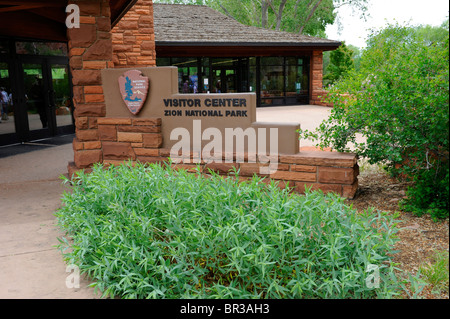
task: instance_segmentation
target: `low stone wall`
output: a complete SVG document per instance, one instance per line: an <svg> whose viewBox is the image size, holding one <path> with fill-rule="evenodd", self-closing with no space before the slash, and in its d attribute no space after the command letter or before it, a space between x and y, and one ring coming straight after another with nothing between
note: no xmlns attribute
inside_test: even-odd
<svg viewBox="0 0 450 319"><path fill-rule="evenodd" d="M237 158L240 155L233 154L233 163L209 162L206 158L198 163L193 163L193 154L176 164L171 164L176 168L182 168L194 172L199 166L200 172L208 174L210 169L222 175L230 174L234 169L239 170L239 176L245 179L256 175L279 181L279 187L293 187L298 193L304 193L306 187L315 190L319 189L325 192L334 192L347 198L354 198L358 185L357 177L359 173L356 155L344 153L321 151L302 151L292 155L280 154L275 158L269 159L255 156L255 162L249 162L249 155ZM73 144L75 152L74 162L68 164L69 177L80 169L89 169L94 163L101 162L105 164L119 164L126 160L138 161L144 163L160 163L169 161L170 149L162 148L161 118L132 119L128 118L97 118L98 141L81 141L75 138ZM237 162L239 158L244 158L242 163Z"/></svg>

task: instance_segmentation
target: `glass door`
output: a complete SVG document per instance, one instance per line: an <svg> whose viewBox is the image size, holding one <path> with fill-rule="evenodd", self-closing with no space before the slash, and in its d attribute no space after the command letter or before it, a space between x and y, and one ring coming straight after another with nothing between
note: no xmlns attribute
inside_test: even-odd
<svg viewBox="0 0 450 319"><path fill-rule="evenodd" d="M70 133L74 132L72 111L73 109L68 65L65 63L59 63L53 58L40 58L26 61L22 61L21 66L23 81L23 86L24 102L21 108L21 116L26 119L21 128L22 131L20 135L26 140L31 140L49 137L65 133Z"/></svg>
<svg viewBox="0 0 450 319"><path fill-rule="evenodd" d="M14 108L12 100L12 96L9 65L7 62L0 61L0 136L6 136L10 137L10 135L15 133Z"/></svg>
<svg viewBox="0 0 450 319"><path fill-rule="evenodd" d="M72 92L69 72L69 68L67 64L50 64L50 70L51 80L49 100L51 105L50 110L52 114L52 121L54 117L54 126L56 130L54 134L73 133L73 125L74 121L72 112L73 108L72 103Z"/></svg>
<svg viewBox="0 0 450 319"><path fill-rule="evenodd" d="M39 130L42 135L49 135L49 116L50 118L49 101L46 92L48 91L47 82L44 78L44 65L40 63L22 63L23 73L23 87L25 94L25 111L27 119L28 127L22 129L35 132L36 135Z"/></svg>

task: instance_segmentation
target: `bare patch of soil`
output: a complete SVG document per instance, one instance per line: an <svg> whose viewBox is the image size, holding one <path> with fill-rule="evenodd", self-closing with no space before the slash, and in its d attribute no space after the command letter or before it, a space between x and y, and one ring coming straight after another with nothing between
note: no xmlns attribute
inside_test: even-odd
<svg viewBox="0 0 450 319"><path fill-rule="evenodd" d="M432 255L438 251L449 251L449 219L443 220L438 222L434 222L429 215L419 217L399 209L399 203L406 195L408 183L399 181L390 177L387 173L377 166L365 164L360 168L360 175L358 176L359 186L358 192L353 200L348 200L348 204L350 204L359 211L372 207L376 209L398 215L396 218L399 222L398 226L399 230L397 234L400 240L395 247L399 252L394 256L394 262L399 264L397 267L416 276L420 266L427 262ZM426 299L449 299L449 290L434 293L428 284L423 290L419 297ZM407 294L403 297L408 298Z"/></svg>

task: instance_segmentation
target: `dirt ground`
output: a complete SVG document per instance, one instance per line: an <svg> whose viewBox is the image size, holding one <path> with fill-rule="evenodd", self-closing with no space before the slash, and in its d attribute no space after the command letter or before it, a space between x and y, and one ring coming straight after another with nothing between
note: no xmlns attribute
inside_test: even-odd
<svg viewBox="0 0 450 319"><path fill-rule="evenodd" d="M390 177L387 173L377 166L373 165L365 164L360 168L360 175L358 176L359 188L354 199L347 202L360 211L369 207L399 215L397 218L399 231L397 234L400 240L396 245L395 249L399 251L394 258L394 262L400 265L397 267L416 276L420 266L429 261L429 258L437 251L449 251L449 219L438 222L434 222L429 215L419 217L399 209L399 200L406 198L407 182L401 182ZM418 298L431 299L449 299L449 293L448 286L445 292L436 293L432 292L432 288L429 284L423 290ZM402 297L409 298L406 295Z"/></svg>

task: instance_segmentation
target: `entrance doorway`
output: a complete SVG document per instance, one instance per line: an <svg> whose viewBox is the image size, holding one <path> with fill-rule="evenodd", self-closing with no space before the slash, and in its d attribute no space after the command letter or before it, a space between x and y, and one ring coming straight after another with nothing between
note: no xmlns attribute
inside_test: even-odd
<svg viewBox="0 0 450 319"><path fill-rule="evenodd" d="M236 67L227 66L223 66L219 67L215 66L212 69L212 82L214 86L212 88L214 93L233 93L238 92L237 72Z"/></svg>
<svg viewBox="0 0 450 319"><path fill-rule="evenodd" d="M3 145L40 139L74 132L74 125L72 99L72 91L68 61L68 57L27 56L23 55L9 61L8 73L10 86L8 92L13 92L8 106L7 117L0 125L0 145Z"/></svg>

